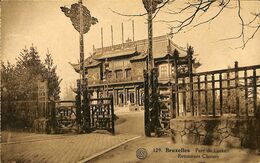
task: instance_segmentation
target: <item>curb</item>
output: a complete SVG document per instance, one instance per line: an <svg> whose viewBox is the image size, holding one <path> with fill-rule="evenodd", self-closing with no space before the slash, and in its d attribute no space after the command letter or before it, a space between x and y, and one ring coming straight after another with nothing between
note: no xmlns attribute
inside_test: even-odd
<svg viewBox="0 0 260 163"><path fill-rule="evenodd" d="M118 144L113 146L109 148L104 150L105 151L102 151L90 156L91 157L88 157L77 162L78 163L84 163L93 159L110 151L124 144L139 138L142 136L137 136L135 137L130 139Z"/></svg>

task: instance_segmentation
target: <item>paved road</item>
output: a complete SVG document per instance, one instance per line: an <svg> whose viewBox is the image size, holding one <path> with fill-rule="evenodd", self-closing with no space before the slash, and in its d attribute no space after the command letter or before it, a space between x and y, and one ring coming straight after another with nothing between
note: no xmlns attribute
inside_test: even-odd
<svg viewBox="0 0 260 163"><path fill-rule="evenodd" d="M119 115L120 119L117 123L116 128L116 134L114 137L106 132L100 132L88 134L72 135L56 135L36 134L32 133L10 132L2 132L1 155L1 162L63 162L75 162L83 160L103 151L122 143L138 136L142 134L143 130L143 125L139 123L143 121L143 113L138 112L128 114L122 113Z"/></svg>
<svg viewBox="0 0 260 163"><path fill-rule="evenodd" d="M20 162L76 162L88 158L93 155L108 149L123 142L139 135L142 137L122 145L89 161L90 162L100 163L107 162L166 162L217 162L231 162L240 163L249 162L256 163L260 162L260 157L254 154L255 151L251 151L243 149L233 149L228 151L228 152L217 154L219 158L215 159L211 158L204 159L200 158L195 159L189 158L178 158L178 152L166 152L166 148L173 149L179 149L183 148L188 149L192 152L184 153L180 153L183 154L195 155L199 153L194 152L196 148L203 149L213 147L203 146L193 146L177 145L172 143L170 137L152 138L144 137L143 112L133 112L128 114L124 113L116 114L121 118L117 121L116 130L116 137L108 134L92 133L93 134L72 135L48 135L30 134L16 135L10 135L6 134L5 137L18 142L14 143L2 143L1 146L2 162L9 162L13 161ZM136 151L140 148L145 148L147 151L147 157L140 161L136 156ZM219 149L226 149L221 147L216 147Z"/></svg>
<svg viewBox="0 0 260 163"><path fill-rule="evenodd" d="M168 137L160 138L147 138L143 137L133 141L125 144L105 154L95 158L90 161L95 163L112 162L140 162L149 163L153 162L168 163L202 163L258 163L260 162L260 156L256 155L256 151L249 150L243 149L231 149L220 147L215 147L192 145L181 145L173 144ZM147 151L147 157L141 160L136 157L136 151L140 148L145 148ZM217 150L228 150L225 152L220 153L208 152L204 152L200 153L196 152L196 148L201 150L206 149ZM186 151L187 152L178 152L174 151L175 149L180 150ZM166 148L171 149L171 152L166 152ZM198 158L188 158L191 156L195 156ZM208 158L202 158L206 156Z"/></svg>
<svg viewBox="0 0 260 163"><path fill-rule="evenodd" d="M102 151L113 146L121 143L136 136L130 135L122 134L114 136L106 134L91 133L93 134L88 134L74 135L58 138L37 140L35 141L22 141L14 143L1 144L1 157L2 155L1 161L4 162L35 162L39 163L44 162L67 162L69 163L78 161L91 156L92 155Z"/></svg>
<svg viewBox="0 0 260 163"><path fill-rule="evenodd" d="M117 134L132 134L144 136L144 115L143 111L137 111L139 112L134 112L118 114L116 115L123 121L125 122L119 124L115 126L115 130Z"/></svg>
<svg viewBox="0 0 260 163"><path fill-rule="evenodd" d="M144 136L143 113L138 112L136 113L132 113L128 115L119 115L119 118L126 119L125 123L120 123L122 124L116 126L117 133L122 133L137 134L143 136L140 138L125 144L100 156L93 159L89 162L99 163L108 162L158 162L163 163L186 162L203 163L212 162L217 163L221 162L234 163L260 163L260 156L256 155L256 151L252 151L244 149L229 149L224 147L214 147L194 145L183 145L173 144L169 136L159 137L161 138L154 137L148 138ZM145 159L141 160L136 157L136 151L140 148L145 148L147 151L147 156ZM216 153L212 152L200 153L196 152L196 148L199 149L209 149L214 150L214 148L218 150L225 150L225 152ZM167 152L166 149L185 149L190 151L188 152ZM200 156L200 158L180 158L184 155ZM202 158L207 157L209 158ZM206 155L202 154L208 154Z"/></svg>

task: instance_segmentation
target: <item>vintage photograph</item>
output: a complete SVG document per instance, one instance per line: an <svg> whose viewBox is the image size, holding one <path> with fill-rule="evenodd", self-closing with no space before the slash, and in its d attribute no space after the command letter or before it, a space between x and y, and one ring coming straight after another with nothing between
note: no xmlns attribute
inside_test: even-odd
<svg viewBox="0 0 260 163"><path fill-rule="evenodd" d="M260 0L44 0L1 0L1 47L1 144L1 163L72 163L80 162L101 163L105 162L118 163L153 162L170 163L260 163Z"/></svg>

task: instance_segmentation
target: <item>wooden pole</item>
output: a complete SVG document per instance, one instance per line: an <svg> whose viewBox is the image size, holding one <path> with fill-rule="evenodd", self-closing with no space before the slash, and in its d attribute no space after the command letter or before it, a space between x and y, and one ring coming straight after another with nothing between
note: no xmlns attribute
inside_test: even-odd
<svg viewBox="0 0 260 163"><path fill-rule="evenodd" d="M111 40L112 48L114 44L113 43L113 26L111 24Z"/></svg>
<svg viewBox="0 0 260 163"><path fill-rule="evenodd" d="M220 99L220 111L221 117L223 114L223 93L222 86L223 88L222 83L222 75L220 72L219 77L219 85Z"/></svg>
<svg viewBox="0 0 260 163"><path fill-rule="evenodd" d="M208 108L208 99L207 94L208 90L208 86L207 83L208 85L207 80L207 76L206 74L204 78L205 86L205 103L206 115L208 116L209 115Z"/></svg>
<svg viewBox="0 0 260 163"><path fill-rule="evenodd" d="M201 116L201 92L200 81L200 77L199 75L197 80L198 84L198 114L197 115Z"/></svg>
<svg viewBox="0 0 260 163"><path fill-rule="evenodd" d="M101 41L102 53L103 51L103 28L101 26Z"/></svg>
<svg viewBox="0 0 260 163"><path fill-rule="evenodd" d="M212 82L211 80L212 84L212 94L213 100L212 98L213 102L212 100L213 114L214 118L216 115L216 107L215 103L216 99L214 98L216 98L215 93L215 83L214 74L212 74Z"/></svg>
<svg viewBox="0 0 260 163"><path fill-rule="evenodd" d="M132 20L132 26L133 38L133 42L135 39L135 32L134 29L135 31L134 26L134 20Z"/></svg>
<svg viewBox="0 0 260 163"><path fill-rule="evenodd" d="M238 75L239 77L238 70L238 63L236 60L235 65L235 94L236 98L235 96L236 101L235 99L236 103L236 115L239 116L240 115L239 106L239 82Z"/></svg>
<svg viewBox="0 0 260 163"><path fill-rule="evenodd" d="M257 82L256 73L256 69L253 69L253 104L254 112L254 116L257 116Z"/></svg>
<svg viewBox="0 0 260 163"><path fill-rule="evenodd" d="M246 117L248 117L248 87L247 74L247 70L245 70L244 73L244 78L245 82L244 80L245 84L245 105L246 113Z"/></svg>
<svg viewBox="0 0 260 163"><path fill-rule="evenodd" d="M228 113L230 114L231 113L230 102L230 74L228 71L227 76L227 89L228 93L227 97L227 101Z"/></svg>
<svg viewBox="0 0 260 163"><path fill-rule="evenodd" d="M186 84L185 79L184 77L182 81L183 83L183 109L184 115L185 117L187 112L186 103Z"/></svg>
<svg viewBox="0 0 260 163"><path fill-rule="evenodd" d="M123 22L121 23L122 33L122 47L124 47L124 29Z"/></svg>
<svg viewBox="0 0 260 163"><path fill-rule="evenodd" d="M194 101L193 86L193 81L192 66L192 54L193 52L191 47L188 47L188 64L189 68L188 69L189 73L188 71L189 75L189 87L190 103L190 109L192 113L192 116L194 116Z"/></svg>

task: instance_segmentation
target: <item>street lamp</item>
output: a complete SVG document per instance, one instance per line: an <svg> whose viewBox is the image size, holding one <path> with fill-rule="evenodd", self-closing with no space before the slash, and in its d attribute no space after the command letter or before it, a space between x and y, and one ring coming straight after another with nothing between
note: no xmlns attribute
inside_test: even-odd
<svg viewBox="0 0 260 163"><path fill-rule="evenodd" d="M88 108L87 110L88 100L87 85L85 69L84 64L84 40L83 35L87 33L90 29L91 25L95 25L98 21L97 18L91 16L90 11L82 4L82 0L80 0L76 3L72 4L70 9L64 6L65 7L60 7L65 16L69 17L71 21L74 28L79 32L80 52L80 72L81 76L80 85L80 93L79 98L80 104L80 108L79 114L81 111L82 110L87 123L90 117L90 113ZM81 95L83 98L83 100L81 100Z"/></svg>

